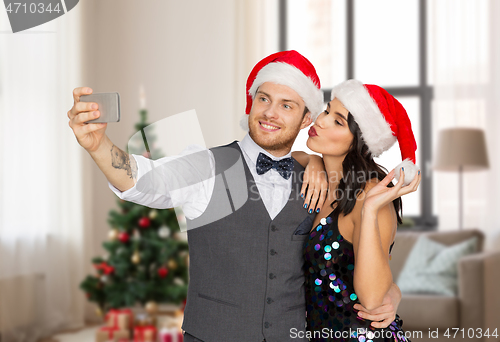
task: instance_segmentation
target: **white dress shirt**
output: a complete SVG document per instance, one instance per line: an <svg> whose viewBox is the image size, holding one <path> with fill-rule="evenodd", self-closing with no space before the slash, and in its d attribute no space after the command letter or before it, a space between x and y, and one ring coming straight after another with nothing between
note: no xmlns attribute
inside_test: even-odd
<svg viewBox="0 0 500 342"><path fill-rule="evenodd" d="M131 188L122 192L115 187L108 181L109 188L121 199L149 207L160 209L171 208L181 206L186 218L193 219L199 217L207 208L213 191L215 180L215 160L211 151L198 145L189 145L180 155L152 160L140 155L132 154L137 164L137 183ZM291 152L280 158L275 157L254 142L252 138L247 134L239 144L246 162L257 185L258 190L271 219L274 219L286 204L291 192L291 177L286 181L276 170L272 169L262 175L258 175L256 169L256 163L259 153L263 153L275 160L291 157ZM141 178L154 168L160 171L162 182L151 187L155 191L140 191L136 188ZM170 168L168 162L181 157L187 157L180 160L187 161ZM198 156L194 162L190 162L188 155L194 155ZM191 184L180 188L179 184Z"/></svg>

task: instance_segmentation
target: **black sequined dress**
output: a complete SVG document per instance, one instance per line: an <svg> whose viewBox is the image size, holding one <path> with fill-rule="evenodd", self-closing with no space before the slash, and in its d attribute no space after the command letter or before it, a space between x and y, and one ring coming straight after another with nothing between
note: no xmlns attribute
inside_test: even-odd
<svg viewBox="0 0 500 342"><path fill-rule="evenodd" d="M327 217L321 219L320 224L311 231L309 238L304 244L306 305L307 315L307 332L312 341L353 341L362 342L409 341L404 335L402 328L402 321L399 316L385 329L370 327L371 321L357 317L357 310L352 307L359 302L353 288L354 258L354 253L352 244L343 238L338 229L338 216L333 216L333 212Z"/></svg>

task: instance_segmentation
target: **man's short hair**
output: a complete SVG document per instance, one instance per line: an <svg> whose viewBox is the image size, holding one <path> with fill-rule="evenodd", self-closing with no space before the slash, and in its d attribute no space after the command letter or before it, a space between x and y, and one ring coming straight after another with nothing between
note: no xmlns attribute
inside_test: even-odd
<svg viewBox="0 0 500 342"><path fill-rule="evenodd" d="M309 111L307 107L305 107L303 114L303 119L305 116Z"/></svg>

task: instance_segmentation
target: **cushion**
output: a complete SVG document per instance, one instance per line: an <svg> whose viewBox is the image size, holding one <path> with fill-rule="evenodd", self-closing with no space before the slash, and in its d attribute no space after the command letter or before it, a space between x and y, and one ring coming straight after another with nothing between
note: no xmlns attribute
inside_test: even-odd
<svg viewBox="0 0 500 342"><path fill-rule="evenodd" d="M432 240L423 235L420 236L409 254L405 264L398 278L397 283L402 293L417 293L438 294L452 296L456 296L458 291L458 262L461 257L477 252L477 236L457 244L451 246L447 246Z"/></svg>

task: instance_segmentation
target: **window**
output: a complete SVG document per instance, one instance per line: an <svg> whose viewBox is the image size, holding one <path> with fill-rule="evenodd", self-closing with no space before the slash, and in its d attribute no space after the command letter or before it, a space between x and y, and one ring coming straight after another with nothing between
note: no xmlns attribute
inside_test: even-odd
<svg viewBox="0 0 500 342"><path fill-rule="evenodd" d="M417 144L416 159L424 174L418 192L404 196L403 215L414 220L416 229L432 229L438 224L433 209L432 178L430 174L430 167L432 145L431 122L431 105L433 90L429 80L429 71L427 54L428 42L427 13L427 0L382 0L378 1L366 0L280 0L280 50L294 49L304 54L315 66L321 78L325 101L329 101L331 89L334 85L351 78L360 79L363 83L380 85L399 100L408 112ZM390 169L401 162L401 155L397 142L392 148L375 161ZM306 133L302 131L298 138L302 143L300 148L306 150L305 143Z"/></svg>

